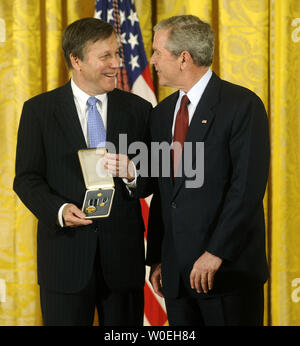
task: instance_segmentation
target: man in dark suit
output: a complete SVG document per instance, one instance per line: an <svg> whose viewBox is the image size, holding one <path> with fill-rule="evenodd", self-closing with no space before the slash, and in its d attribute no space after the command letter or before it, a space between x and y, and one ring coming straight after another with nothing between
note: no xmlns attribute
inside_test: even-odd
<svg viewBox="0 0 300 346"><path fill-rule="evenodd" d="M208 68L212 62L214 46L213 32L210 25L193 16L176 16L160 22L154 29L153 54L151 60L158 74L161 85L174 87L180 90L165 99L154 109L151 118L151 140L160 144L166 142L173 147L173 161L170 154L170 165L173 169L173 174L167 175L159 153L152 158L152 164L158 166L158 191L154 195L151 203L148 234L147 264L151 265L150 280L157 294L164 296L170 325L261 325L263 321L263 286L268 277L268 272L265 249L265 227L263 201L268 175L269 155L268 121L264 106L259 97L249 90L222 80ZM185 141L183 152L174 145ZM200 143L204 143L204 156L201 148Z"/></svg>
<svg viewBox="0 0 300 346"><path fill-rule="evenodd" d="M101 325L142 325L144 300L143 291L145 270L144 247L144 227L139 200L139 184L143 182L135 173L135 167L126 155L127 148L119 147L119 134L127 134L127 144L137 141L145 141L147 136L148 118L152 108L150 103L135 95L115 89L115 81L120 62L117 38L112 26L104 21L92 18L87 18L76 21L67 27L63 35L63 49L66 62L72 73L71 81L65 85L52 91L41 94L25 102L19 126L16 162L16 176L14 182L14 189L24 203L38 219L37 247L38 279L40 287L42 314L45 325L92 325L96 305ZM91 138L99 135L101 129L103 137L97 140L112 143L116 148L116 153L108 154L105 158L105 168L114 175L115 194L109 217L91 220L81 211L86 189L77 153L79 149L93 147ZM95 125L93 116L96 116L102 127ZM90 99L95 101L93 112L89 113L91 108Z"/></svg>

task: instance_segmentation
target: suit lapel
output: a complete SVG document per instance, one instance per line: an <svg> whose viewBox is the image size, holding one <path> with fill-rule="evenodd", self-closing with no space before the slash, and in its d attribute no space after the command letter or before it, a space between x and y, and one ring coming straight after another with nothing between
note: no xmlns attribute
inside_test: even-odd
<svg viewBox="0 0 300 346"><path fill-rule="evenodd" d="M194 143L199 142L205 142L206 137L213 123L215 117L215 113L213 109L215 105L219 100L219 92L221 81L219 77L214 73L213 73L211 78L198 104L189 127L185 141ZM174 197L176 196L183 183L185 182L186 178L184 174L184 167L182 177L177 177L174 185L173 196ZM195 146L193 145L192 159L190 162L194 163L195 157L196 157ZM184 156L184 149L182 154Z"/></svg>
<svg viewBox="0 0 300 346"><path fill-rule="evenodd" d="M65 136L70 145L72 145L76 151L80 149L87 148L86 142L84 136L79 119L77 111L75 104L70 82L61 88L58 96L58 100L56 108L56 115L57 119L61 126L65 134Z"/></svg>
<svg viewBox="0 0 300 346"><path fill-rule="evenodd" d="M174 110L175 112L176 103L179 95L179 91L170 96L170 98L166 104L164 109L162 109L161 114L162 112L162 116L161 118L162 122L160 126L162 132L161 137L171 145L172 143L172 128L174 116Z"/></svg>
<svg viewBox="0 0 300 346"><path fill-rule="evenodd" d="M57 118L63 129L66 137L69 142L78 150L79 149L87 148L87 146L81 126L74 101L74 98L71 87L71 83L70 82L61 88L59 95L59 101L57 107ZM120 110L117 98L114 91L108 93L107 118L107 141L117 144L120 125L122 120L122 116L120 116Z"/></svg>
<svg viewBox="0 0 300 346"><path fill-rule="evenodd" d="M180 92L176 92L170 96L167 102L165 102L164 107L160 110L161 118L160 117L161 122L156 126L159 126L160 132L159 140L162 142L167 142L171 148L173 138L172 137L172 129L174 114L175 109L177 100ZM173 178L173 169L172 167L173 163L171 150L170 152L170 156L169 160L170 164L170 172L169 176L164 178L164 181L167 185L171 196L173 189L174 185ZM161 164L165 164L162 161Z"/></svg>

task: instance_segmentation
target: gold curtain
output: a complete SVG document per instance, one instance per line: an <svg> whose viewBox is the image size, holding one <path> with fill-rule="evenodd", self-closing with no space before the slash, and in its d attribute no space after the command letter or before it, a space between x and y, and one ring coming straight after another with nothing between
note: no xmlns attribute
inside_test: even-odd
<svg viewBox="0 0 300 346"><path fill-rule="evenodd" d="M267 233L267 249L271 275L265 290L265 325L300 325L300 212L300 119L300 98L299 94L300 64L300 0L184 0L135 0L148 60L151 55L152 27L159 20L178 14L194 14L211 23L215 31L216 39L215 59L212 68L222 78L249 88L261 96L269 115L271 139L271 165L269 182L265 198ZM36 220L12 191L17 130L22 106L25 100L39 93L55 88L68 80L69 76L64 64L61 49L61 34L66 25L77 19L94 15L94 0L1 0L0 7L0 217L0 325L42 325L36 274ZM156 76L153 74L159 101L170 94L174 89L157 86Z"/></svg>

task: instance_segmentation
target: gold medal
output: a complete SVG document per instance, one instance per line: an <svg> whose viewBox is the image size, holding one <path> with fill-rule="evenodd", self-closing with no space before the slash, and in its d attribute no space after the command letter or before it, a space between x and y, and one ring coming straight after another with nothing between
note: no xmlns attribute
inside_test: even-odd
<svg viewBox="0 0 300 346"><path fill-rule="evenodd" d="M90 214L95 212L96 211L96 207L92 206L90 206L86 208L85 211L87 214Z"/></svg>
<svg viewBox="0 0 300 346"><path fill-rule="evenodd" d="M99 205L100 207L104 207L106 204L108 200L107 196L106 198L105 196L101 201Z"/></svg>
<svg viewBox="0 0 300 346"><path fill-rule="evenodd" d="M102 196L102 193L98 193L97 196L100 197Z"/></svg>

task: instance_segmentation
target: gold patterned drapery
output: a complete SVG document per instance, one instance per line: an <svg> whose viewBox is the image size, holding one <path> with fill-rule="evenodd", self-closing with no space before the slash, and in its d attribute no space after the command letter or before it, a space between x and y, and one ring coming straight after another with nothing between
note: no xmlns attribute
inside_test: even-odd
<svg viewBox="0 0 300 346"><path fill-rule="evenodd" d="M147 57L151 56L152 27L158 21L172 15L185 14L194 14L211 23L215 31L216 39L215 59L212 68L222 78L249 88L261 97L269 114L271 141L271 164L269 181L265 199L267 234L267 249L271 275L265 289L265 325L300 325L300 170L300 58L300 0L184 0L135 0L141 26ZM0 202L0 325L42 325L39 301L39 292L36 276L36 220L12 191L17 130L22 106L25 100L39 93L55 88L68 80L68 74L61 51L61 35L65 26L74 20L94 14L94 0L1 0L0 7ZM171 88L155 86L159 101L172 92Z"/></svg>

